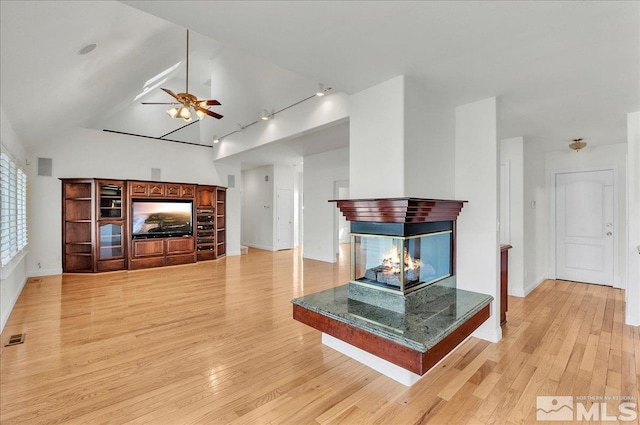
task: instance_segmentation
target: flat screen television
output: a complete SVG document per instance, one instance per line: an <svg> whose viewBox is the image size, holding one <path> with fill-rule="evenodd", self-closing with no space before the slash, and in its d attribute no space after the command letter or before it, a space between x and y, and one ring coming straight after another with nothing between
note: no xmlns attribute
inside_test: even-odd
<svg viewBox="0 0 640 425"><path fill-rule="evenodd" d="M187 236L193 234L193 228L192 201L140 200L132 200L132 237L136 239L156 237L168 237Z"/></svg>

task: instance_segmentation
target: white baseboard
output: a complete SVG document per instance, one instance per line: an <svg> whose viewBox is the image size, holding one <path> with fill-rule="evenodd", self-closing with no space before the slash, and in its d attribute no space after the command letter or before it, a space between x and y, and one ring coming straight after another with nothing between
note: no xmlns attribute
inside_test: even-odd
<svg viewBox="0 0 640 425"><path fill-rule="evenodd" d="M423 376L414 373L350 344L325 333L322 333L322 343L327 346L365 365L390 378L406 386L410 386L414 384ZM434 365L429 370L433 370L442 362L450 356L456 349L467 341L472 336L468 336Z"/></svg>
<svg viewBox="0 0 640 425"><path fill-rule="evenodd" d="M345 342L330 335L322 333L322 343L327 346L353 359L406 386L411 386L419 380L421 376L361 349Z"/></svg>
<svg viewBox="0 0 640 425"><path fill-rule="evenodd" d="M626 325L635 326L640 326L640 315L627 312L626 311L625 319L625 323Z"/></svg>
<svg viewBox="0 0 640 425"><path fill-rule="evenodd" d="M230 256L237 256L241 255L241 254L240 250L233 250L235 251L230 251L225 255Z"/></svg>
<svg viewBox="0 0 640 425"><path fill-rule="evenodd" d="M509 295L523 298L527 296L543 282L548 278L544 277L539 277L532 281L523 288L510 288Z"/></svg>
<svg viewBox="0 0 640 425"><path fill-rule="evenodd" d="M491 318L486 321L477 329L473 332L471 336L485 340L490 342L495 343L499 342L502 338L502 330L499 325L496 327L491 325L492 320Z"/></svg>
<svg viewBox="0 0 640 425"><path fill-rule="evenodd" d="M313 260L326 262L331 263L336 263L336 258L334 257L326 257L318 256L308 255L303 252L303 258Z"/></svg>
<svg viewBox="0 0 640 425"><path fill-rule="evenodd" d="M11 300L7 309L2 312L0 327L0 332L2 332L15 305L28 279L29 278L25 278L19 288L15 297Z"/></svg>
<svg viewBox="0 0 640 425"><path fill-rule="evenodd" d="M246 246L258 249L270 251L276 251L272 246L268 246L257 244L256 244L245 242L240 243L245 246Z"/></svg>
<svg viewBox="0 0 640 425"><path fill-rule="evenodd" d="M52 269L39 269L30 271L27 273L28 277L36 277L45 276L58 275L63 273L62 268L56 268Z"/></svg>

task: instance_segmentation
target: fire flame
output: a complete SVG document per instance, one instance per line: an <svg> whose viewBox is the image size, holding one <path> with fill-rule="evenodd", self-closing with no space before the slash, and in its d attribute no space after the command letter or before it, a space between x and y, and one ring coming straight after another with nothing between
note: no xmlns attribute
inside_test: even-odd
<svg viewBox="0 0 640 425"><path fill-rule="evenodd" d="M393 245L390 251L384 255L384 258L382 262L383 266L392 268L392 273L399 273L400 269L400 255L396 245ZM422 264L420 260L416 260L412 258L408 251L406 247L404 249L404 271L411 270L415 270L421 267Z"/></svg>

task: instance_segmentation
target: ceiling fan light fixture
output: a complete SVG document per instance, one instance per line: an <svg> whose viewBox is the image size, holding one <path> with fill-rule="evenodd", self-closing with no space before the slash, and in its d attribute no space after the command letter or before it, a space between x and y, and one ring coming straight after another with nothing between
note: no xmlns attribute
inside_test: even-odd
<svg viewBox="0 0 640 425"><path fill-rule="evenodd" d="M168 115L172 118L176 118L178 115L178 108L175 108L175 107L166 111Z"/></svg>
<svg viewBox="0 0 640 425"><path fill-rule="evenodd" d="M582 140L584 139L578 138L577 139L573 139L573 143L569 144L570 149L574 150L577 152L578 152L585 147L586 147L587 143Z"/></svg>
<svg viewBox="0 0 640 425"><path fill-rule="evenodd" d="M182 106L172 108L166 111L171 118L181 118L186 122L191 122L193 113L197 114L198 120L202 120L206 115L219 119L223 118L222 115L210 110L209 106L218 105L222 105L219 101L211 99L205 100L200 100L194 95L189 92L189 31L187 28L186 35L186 74L185 91L181 93L175 93L169 89L160 88L176 101L171 103L165 102L143 102L143 104L167 104L178 105L182 104ZM173 72L180 66L181 62L179 62L162 72L146 82L142 93L136 97L136 99L156 88L167 80L169 73ZM147 85L164 77L161 81L156 83L152 86Z"/></svg>
<svg viewBox="0 0 640 425"><path fill-rule="evenodd" d="M188 107L183 106L179 108L178 115L182 118L186 120L191 118L191 113Z"/></svg>

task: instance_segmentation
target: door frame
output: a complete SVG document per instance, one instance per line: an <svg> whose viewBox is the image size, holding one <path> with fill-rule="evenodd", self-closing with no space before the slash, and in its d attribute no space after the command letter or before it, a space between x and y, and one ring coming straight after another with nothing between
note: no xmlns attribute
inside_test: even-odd
<svg viewBox="0 0 640 425"><path fill-rule="evenodd" d="M294 233L295 219L293 211L294 209L293 201L294 193L294 189L284 188L275 188L276 203L275 216L275 247L274 251L283 250L294 249ZM282 206L280 199L280 191L282 191L285 190L290 193L289 200L289 215L291 219L289 223L289 240L286 248L281 248L279 236L280 236L280 221L279 219Z"/></svg>
<svg viewBox="0 0 640 425"><path fill-rule="evenodd" d="M340 244L338 236L339 226L339 218L341 213L337 206L338 205L334 205L333 224L333 256L337 259L340 251L339 246ZM333 187L334 199L339 199L339 188L344 187L350 188L350 179L339 179L333 181Z"/></svg>
<svg viewBox="0 0 640 425"><path fill-rule="evenodd" d="M555 279L557 275L556 250L557 243L556 238L557 234L556 211L556 178L558 174L590 172L601 171L613 171L613 214L614 220L613 233L613 287L619 289L626 289L626 282L622 282L620 277L619 256L619 239L620 235L619 211L618 205L619 203L618 188L619 183L617 166L595 166L593 167L586 167L566 168L550 170L547 177L547 191L549 195L549 209L548 213L549 225L548 251L549 279Z"/></svg>

